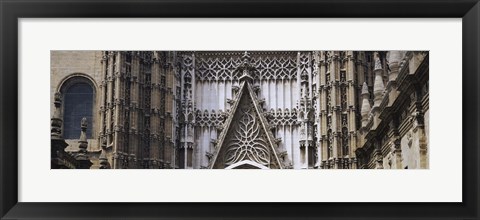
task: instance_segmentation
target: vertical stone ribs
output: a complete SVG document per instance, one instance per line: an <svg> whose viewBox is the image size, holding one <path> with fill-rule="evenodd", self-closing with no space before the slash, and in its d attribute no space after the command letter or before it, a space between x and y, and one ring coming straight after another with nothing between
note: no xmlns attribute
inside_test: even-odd
<svg viewBox="0 0 480 220"><path fill-rule="evenodd" d="M238 94L243 92L241 84L246 82L253 101L268 137L269 144L276 148L282 168L331 169L428 167L428 128L424 121L428 119L428 52L393 51L389 52L317 51L258 51L250 53L236 52L214 52L110 51L104 51L101 58L102 72L98 102L100 107L99 121L94 121L91 128L100 128L97 137L101 146L101 167L122 168L207 168L215 157L215 153L221 145L219 136L225 128L227 119L232 115L239 100ZM413 137L412 147L405 148L402 144L409 135ZM405 161L406 155L420 154L418 161ZM264 160L252 159L258 165L276 167ZM61 136L57 127L58 121L53 122L52 135ZM293 164L286 164L283 157L291 160ZM238 160L232 159L230 163L237 164Z"/></svg>
<svg viewBox="0 0 480 220"><path fill-rule="evenodd" d="M300 158L301 168L306 169L313 168L315 161L315 151L314 132L314 128L313 124L315 119L315 114L314 107L312 101L312 68L313 64L312 59L312 52L299 52L297 60L298 66L298 77L300 81L300 99L298 104L299 114L298 119L300 123Z"/></svg>
<svg viewBox="0 0 480 220"><path fill-rule="evenodd" d="M327 169L345 169L356 168L356 160L354 152L356 145L356 136L358 108L356 95L357 79L356 75L360 73L355 63L358 56L357 52L349 51L325 51L319 53L319 71L320 77L318 77L319 89L317 98L320 105L320 110L318 111L320 128L318 133L319 144L321 149L317 151L321 154L319 164L320 168Z"/></svg>
<svg viewBox="0 0 480 220"><path fill-rule="evenodd" d="M113 168L171 168L172 156L166 156L166 152L171 153L166 147L173 148L173 109L174 97L172 88L175 80L173 76L172 66L166 63L174 62L169 52L134 51L105 51L102 61L104 77L101 86L101 115L100 119L101 129L99 137L100 143L104 144L103 156L110 161L113 161Z"/></svg>
<svg viewBox="0 0 480 220"><path fill-rule="evenodd" d="M129 154L131 146L130 147L131 131L130 123L131 117L130 118L131 100L131 84L132 79L131 74L131 69L132 55L130 52L126 52L124 58L124 65L122 69L125 75L125 90L124 95L125 99L124 104L124 126L123 124L124 132L123 140L124 142L124 152L125 150L123 161L122 168L132 168L134 164L133 163L133 155Z"/></svg>
<svg viewBox="0 0 480 220"><path fill-rule="evenodd" d="M193 168L193 159L194 137L194 126L195 122L194 101L195 81L194 83L195 77L195 57L194 53L184 53L181 57L181 82L182 86L181 95L181 110L180 125L181 129L180 140L181 138L179 160L181 161L180 168Z"/></svg>

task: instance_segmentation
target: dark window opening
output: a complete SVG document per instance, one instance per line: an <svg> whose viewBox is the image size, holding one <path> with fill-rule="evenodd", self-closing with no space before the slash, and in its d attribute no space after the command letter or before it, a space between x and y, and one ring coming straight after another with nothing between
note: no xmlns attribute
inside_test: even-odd
<svg viewBox="0 0 480 220"><path fill-rule="evenodd" d="M312 147L308 147L308 166L309 168L313 168L315 164L316 160L315 162L315 149Z"/></svg>
<svg viewBox="0 0 480 220"><path fill-rule="evenodd" d="M86 117L88 125L87 130L87 138L92 138L92 125L93 103L93 88L89 84L85 83L77 83L67 88L64 94L64 130L64 139L77 139L80 137L81 127L81 121L83 117Z"/></svg>
<svg viewBox="0 0 480 220"><path fill-rule="evenodd" d="M180 169L185 169L185 150L184 148L180 148L179 151L178 156L179 154L178 161L179 165L178 163Z"/></svg>

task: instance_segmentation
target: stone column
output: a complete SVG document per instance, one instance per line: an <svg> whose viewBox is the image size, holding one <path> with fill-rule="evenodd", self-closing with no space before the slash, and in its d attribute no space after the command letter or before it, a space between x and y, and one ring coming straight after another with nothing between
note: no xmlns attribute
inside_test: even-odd
<svg viewBox="0 0 480 220"><path fill-rule="evenodd" d="M107 142L106 139L106 129L107 125L106 120L107 114L106 116L107 107L106 109L107 93L108 88L107 85L107 79L108 59L108 55L106 51L102 51L103 54L101 62L102 66L102 79L100 87L100 126L101 126L99 130L100 130L98 139L100 144L101 143L103 138L105 138L105 142Z"/></svg>
<svg viewBox="0 0 480 220"><path fill-rule="evenodd" d="M327 60L326 53L322 51L320 54L319 71L319 95L318 93L319 99L319 106L317 114L319 114L320 121L319 132L319 150L321 157L319 157L320 166L323 170L328 168L324 165L328 159L328 155L327 136L327 94L326 83L327 85L326 78Z"/></svg>
<svg viewBox="0 0 480 220"><path fill-rule="evenodd" d="M337 169L341 168L342 147L340 138L341 136L342 125L341 122L341 110L342 112L341 105L341 87L339 83L341 81L340 72L340 67L341 69L340 62L341 62L340 57L339 51L332 51L332 60L330 68L332 90L331 88L332 112L332 125L331 125L333 137L333 144L332 142L334 168Z"/></svg>
<svg viewBox="0 0 480 220"><path fill-rule="evenodd" d="M413 128L414 140L418 142L420 160L419 168L424 169L428 168L428 153L424 121L424 114L421 99L421 88L416 88L416 90L411 96L414 101L414 111L412 115L413 124L412 126Z"/></svg>
<svg viewBox="0 0 480 220"><path fill-rule="evenodd" d="M357 117L357 107L358 100L356 97L358 78L354 76L358 74L358 70L355 69L357 60L354 58L359 58L358 57L358 53L356 57L355 56L353 51L349 51L348 61L349 65L348 76L348 90L349 94L348 105L349 110L348 113L349 114L348 129L350 136L350 143L349 141L350 148L349 155L351 162L352 166L351 168L353 169L354 160L355 156L356 144L356 139Z"/></svg>
<svg viewBox="0 0 480 220"><path fill-rule="evenodd" d="M321 104L320 86L321 70L320 71L321 66L320 61L321 63L321 55L319 51L313 51L313 73L314 77L312 83L316 86L312 87L313 93L312 97L314 109L313 108L314 120L314 124L315 132L313 135L313 139L316 141L313 143L314 147L314 151L317 157L314 157L315 161L314 168L319 169L321 165L322 158L321 143L321 116L320 112Z"/></svg>
<svg viewBox="0 0 480 220"><path fill-rule="evenodd" d="M158 52L152 52L152 60L148 60L151 64L151 95L150 99L151 107L150 127L151 135L151 145L150 158L152 161L152 165L154 169L161 168L163 167L163 159L161 158L163 147L162 142L163 138L162 135L164 130L163 126L163 114L163 109L161 109L162 104L160 103L162 99L161 98L162 89L161 82L161 77L163 70L163 62L162 58Z"/></svg>
<svg viewBox="0 0 480 220"><path fill-rule="evenodd" d="M339 169L341 161L339 159L339 151L338 136L339 136L337 131L333 132L333 142L332 146L333 150L333 157L334 169Z"/></svg>
<svg viewBox="0 0 480 220"><path fill-rule="evenodd" d="M354 51L346 51L342 53L341 61L343 66L340 76L340 84L341 82L340 91L341 95L340 100L341 100L340 107L340 111L341 123L339 129L341 129L341 151L342 161L341 163L343 168L351 168L351 163L350 159L354 156L353 139L352 135L355 130L356 110L355 112L356 102L355 95L356 87L355 68Z"/></svg>
<svg viewBox="0 0 480 220"><path fill-rule="evenodd" d="M140 85L139 80L140 76L140 72L139 68L140 62L138 55L132 52L131 69L131 73L130 100L130 128L131 138L129 142L130 144L130 155L133 159L134 166L137 168L141 168L142 156L142 147L141 138L139 132L143 131L143 127L139 119L141 116L139 111L140 95Z"/></svg>
<svg viewBox="0 0 480 220"><path fill-rule="evenodd" d="M184 117L183 124L181 139L183 151L183 160L184 162L183 167L189 169L193 168L193 160L194 136L195 132L194 127L194 106L193 93L194 89L195 67L194 61L195 57L193 53L187 53L183 54L182 63L181 77L182 93L181 95L182 99L182 113Z"/></svg>
<svg viewBox="0 0 480 220"><path fill-rule="evenodd" d="M109 148L113 150L113 144L114 140L113 135L113 114L114 104L113 100L114 82L114 62L115 58L114 51L107 51L108 55L107 61L108 67L106 75L107 73L106 79L107 77L106 96L107 96L106 101L106 133L105 133L107 137L107 148ZM112 159L113 163L114 165L115 163L115 155ZM113 167L115 168L115 164Z"/></svg>
<svg viewBox="0 0 480 220"><path fill-rule="evenodd" d="M174 135L173 112L175 111L173 103L175 102L174 95L174 90L175 86L174 81L174 69L173 71L174 63L174 56L173 52L167 52L167 60L165 73L166 81L166 86L165 109L165 117L166 115L165 124L165 158L166 168L175 168L174 159L175 159L174 138L173 140Z"/></svg>
<svg viewBox="0 0 480 220"><path fill-rule="evenodd" d="M155 165L153 163L153 158L151 157L152 147L152 141L153 137L152 130L152 126L155 122L152 123L152 104L151 100L152 92L152 76L150 58L147 53L150 52L137 52L138 56L140 56L140 73L143 77L142 84L143 82L143 92L140 98L144 100L140 101L143 105L143 126L142 133L143 131L142 144L142 155L143 167L150 169L155 168Z"/></svg>
<svg viewBox="0 0 480 220"><path fill-rule="evenodd" d="M398 127L398 123L393 119L391 120L389 124L389 130L388 135L390 140L391 152L393 156L393 159L394 163L391 168L398 169L402 169L402 157L401 144L400 146L401 141L399 136Z"/></svg>
<svg viewBox="0 0 480 220"><path fill-rule="evenodd" d="M122 75L122 66L123 64L122 57L123 59L122 52L115 52L114 56L116 57L116 63L114 63L114 67L113 76L114 84L113 105L113 109L114 113L113 120L113 140L114 162L114 168L122 168L123 166L124 152L123 148L124 148L121 138L123 134L123 126L122 124L123 120L122 113L123 115L122 106L122 102L123 98L121 95L121 90L123 89L122 82L123 84Z"/></svg>
<svg viewBox="0 0 480 220"><path fill-rule="evenodd" d="M300 149L301 167L304 169L308 169L311 162L309 159L309 149L313 148L313 127L314 118L312 102L311 85L312 79L311 77L312 73L312 69L311 62L312 60L310 52L299 52L297 56L298 64L298 77L300 80L300 93L301 95L299 103L299 122L301 123L300 132L300 137L299 141L300 145Z"/></svg>

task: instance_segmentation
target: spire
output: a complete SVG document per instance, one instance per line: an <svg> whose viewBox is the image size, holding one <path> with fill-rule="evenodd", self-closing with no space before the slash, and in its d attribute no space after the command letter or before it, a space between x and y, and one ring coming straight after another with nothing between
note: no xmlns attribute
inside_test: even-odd
<svg viewBox="0 0 480 220"><path fill-rule="evenodd" d="M379 54L380 53L376 52L374 54L375 65L374 70L375 77L374 84L374 92L373 90L374 98L374 107L376 107L380 106L383 96L384 89L383 76L383 70Z"/></svg>
<svg viewBox="0 0 480 220"><path fill-rule="evenodd" d="M370 112L371 108L369 101L369 97L370 95L368 89L368 87L366 82L364 82L362 88L362 94L361 92L362 100L361 112L362 120L362 127L365 127L368 122L368 116Z"/></svg>

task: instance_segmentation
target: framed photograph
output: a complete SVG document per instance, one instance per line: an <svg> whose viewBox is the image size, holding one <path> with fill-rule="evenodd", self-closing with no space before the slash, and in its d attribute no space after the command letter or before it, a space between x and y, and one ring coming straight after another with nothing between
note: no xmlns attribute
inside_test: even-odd
<svg viewBox="0 0 480 220"><path fill-rule="evenodd" d="M363 219L367 218L398 219L479 219L479 193L478 109L479 79L479 21L480 6L477 0L457 1L274 1L129 1L7 1L1 1L0 141L1 169L1 219L100 219L105 218L148 219L214 218L265 219Z"/></svg>

